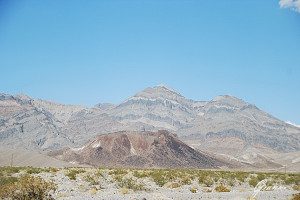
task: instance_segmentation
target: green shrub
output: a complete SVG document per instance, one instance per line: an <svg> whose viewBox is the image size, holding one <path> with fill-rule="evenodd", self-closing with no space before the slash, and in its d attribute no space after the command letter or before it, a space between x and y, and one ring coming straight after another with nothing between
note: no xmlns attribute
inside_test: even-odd
<svg viewBox="0 0 300 200"><path fill-rule="evenodd" d="M90 176L92 175L88 175L84 177L85 181L89 182L91 185L97 185L98 183L96 179L95 178L95 177Z"/></svg>
<svg viewBox="0 0 300 200"><path fill-rule="evenodd" d="M191 177L187 176L181 178L181 183L185 185L190 185L192 180Z"/></svg>
<svg viewBox="0 0 300 200"><path fill-rule="evenodd" d="M259 182L265 179L266 179L266 174L260 173L257 175L257 178Z"/></svg>
<svg viewBox="0 0 300 200"><path fill-rule="evenodd" d="M0 167L0 172L4 174L12 174L19 173L21 169L24 169L21 167L14 167L6 166L4 167Z"/></svg>
<svg viewBox="0 0 300 200"><path fill-rule="evenodd" d="M275 182L274 180L268 180L266 183L267 188L268 187L270 187L274 186Z"/></svg>
<svg viewBox="0 0 300 200"><path fill-rule="evenodd" d="M212 177L208 176L201 176L198 178L199 184L203 184L208 187L212 186L214 183L214 181Z"/></svg>
<svg viewBox="0 0 300 200"><path fill-rule="evenodd" d="M9 177L5 176L0 176L0 187L4 185L10 184L14 183L18 181L18 178L14 177L7 176Z"/></svg>
<svg viewBox="0 0 300 200"><path fill-rule="evenodd" d="M150 174L148 171L144 170L136 170L133 172L133 176L137 177L138 178L142 178L149 177L149 173Z"/></svg>
<svg viewBox="0 0 300 200"><path fill-rule="evenodd" d="M149 175L157 185L161 187L167 183L168 182L170 181L168 179L170 178L167 178L164 171L162 170L153 170Z"/></svg>
<svg viewBox="0 0 300 200"><path fill-rule="evenodd" d="M244 172L238 172L237 171L236 176L235 178L240 182L245 182L245 181L248 176L248 174Z"/></svg>
<svg viewBox="0 0 300 200"><path fill-rule="evenodd" d="M115 169L114 169L110 171L109 170L109 175L124 175L128 173L127 170L119 168Z"/></svg>
<svg viewBox="0 0 300 200"><path fill-rule="evenodd" d="M66 173L66 176L68 176L70 180L76 180L77 173L78 174L85 172L85 170L81 169L72 169L70 170Z"/></svg>
<svg viewBox="0 0 300 200"><path fill-rule="evenodd" d="M248 182L250 186L255 187L257 186L255 185L257 185L259 181L258 181L257 177L252 176L249 181L250 182Z"/></svg>
<svg viewBox="0 0 300 200"><path fill-rule="evenodd" d="M233 187L235 184L235 180L230 179L230 180L227 181L229 186Z"/></svg>
<svg viewBox="0 0 300 200"><path fill-rule="evenodd" d="M284 179L284 183L288 185L296 184L300 184L300 174L288 174L290 175L286 175L283 179Z"/></svg>
<svg viewBox="0 0 300 200"><path fill-rule="evenodd" d="M36 168L30 167L25 171L29 174L38 174L44 171L44 170L40 168Z"/></svg>
<svg viewBox="0 0 300 200"><path fill-rule="evenodd" d="M124 178L126 179L122 179L119 183L118 181L118 186L121 188L125 188L130 189L134 191L136 191L145 190L145 189L144 185L138 183L134 180L131 178Z"/></svg>

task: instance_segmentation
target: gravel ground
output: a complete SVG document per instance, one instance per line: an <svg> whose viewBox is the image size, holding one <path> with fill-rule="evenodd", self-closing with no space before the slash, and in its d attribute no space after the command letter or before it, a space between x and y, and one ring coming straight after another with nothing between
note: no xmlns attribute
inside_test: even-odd
<svg viewBox="0 0 300 200"><path fill-rule="evenodd" d="M201 199L206 200L219 199L242 200L250 200L253 195L256 194L254 199L259 200L263 200L276 199L280 200L291 199L292 195L298 192L288 187L280 187L274 188L270 191L260 191L253 188L246 184L232 187L230 192L215 192L217 191L206 192L211 188L207 187L201 186L194 180L190 185L186 185L176 188L169 188L165 186L161 187L157 186L154 182L147 178L141 181L147 186L145 191L136 191L120 188L111 176L107 174L105 174L97 180L97 184L92 184L84 178L88 175L93 175L95 171L89 171L77 175L76 180L71 180L66 175L67 170L61 170L54 173L41 173L36 176L40 176L46 180L54 181L58 187L53 196L55 199L68 200L124 200L176 200L194 200ZM192 187L197 189L197 193L192 193L190 190ZM211 190L213 190L212 186Z"/></svg>

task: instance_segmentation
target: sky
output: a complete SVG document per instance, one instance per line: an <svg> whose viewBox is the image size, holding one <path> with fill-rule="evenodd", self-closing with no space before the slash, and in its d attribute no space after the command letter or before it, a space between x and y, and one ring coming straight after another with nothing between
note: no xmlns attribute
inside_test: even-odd
<svg viewBox="0 0 300 200"><path fill-rule="evenodd" d="M53 0L46 1L30 0L0 0L0 92L12 94L23 93L35 98L45 99L67 104L78 104L92 106L101 102L119 103L147 87L163 84L169 86L188 98L196 100L209 100L218 95L229 94L243 99L282 120L300 124L300 0L222 0L218 1L194 0L95 0L88 1L78 0L69 1Z"/></svg>

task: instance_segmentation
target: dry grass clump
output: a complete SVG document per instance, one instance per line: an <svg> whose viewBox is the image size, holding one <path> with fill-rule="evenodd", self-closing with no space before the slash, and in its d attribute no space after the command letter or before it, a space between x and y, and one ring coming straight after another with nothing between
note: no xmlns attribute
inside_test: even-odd
<svg viewBox="0 0 300 200"><path fill-rule="evenodd" d="M293 188L292 186L293 190L300 191L300 185L296 185L298 184L294 185Z"/></svg>
<svg viewBox="0 0 300 200"><path fill-rule="evenodd" d="M18 199L22 200L41 199L45 200L49 199L53 199L50 193L55 191L56 190L56 186L54 183L45 181L41 178L27 175L22 177L18 180L16 182L10 183L5 184L0 187L0 199L13 199L11 200Z"/></svg>
<svg viewBox="0 0 300 200"><path fill-rule="evenodd" d="M97 194L98 190L96 187L92 187L89 192L92 196L93 195Z"/></svg>
<svg viewBox="0 0 300 200"><path fill-rule="evenodd" d="M292 198L291 200L300 200L300 193L296 193L298 194L294 194L293 193Z"/></svg>
<svg viewBox="0 0 300 200"><path fill-rule="evenodd" d="M216 192L230 192L231 190L225 186L221 184L222 185L218 185L215 189Z"/></svg>
<svg viewBox="0 0 300 200"><path fill-rule="evenodd" d="M50 167L48 168L49 172L54 173L58 172L60 170L54 167Z"/></svg>
<svg viewBox="0 0 300 200"><path fill-rule="evenodd" d="M168 182L170 183L166 183L165 186L165 187L170 188L172 189L181 187L181 184L177 182Z"/></svg>
<svg viewBox="0 0 300 200"><path fill-rule="evenodd" d="M129 193L129 189L127 188L120 188L120 190L119 190L121 194L123 194L124 195Z"/></svg>
<svg viewBox="0 0 300 200"><path fill-rule="evenodd" d="M190 187L190 191L193 193L196 193L197 192L197 188L193 187L191 189Z"/></svg>

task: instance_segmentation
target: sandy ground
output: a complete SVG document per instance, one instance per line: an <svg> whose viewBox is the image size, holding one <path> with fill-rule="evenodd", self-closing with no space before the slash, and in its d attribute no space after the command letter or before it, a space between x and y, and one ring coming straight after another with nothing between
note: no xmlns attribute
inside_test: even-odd
<svg viewBox="0 0 300 200"><path fill-rule="evenodd" d="M13 149L4 147L0 147L0 166L11 166L9 165L18 166L23 166L44 167L71 167L76 165L73 165L73 164L59 160L53 158L43 154L41 154L37 152L21 149Z"/></svg>

